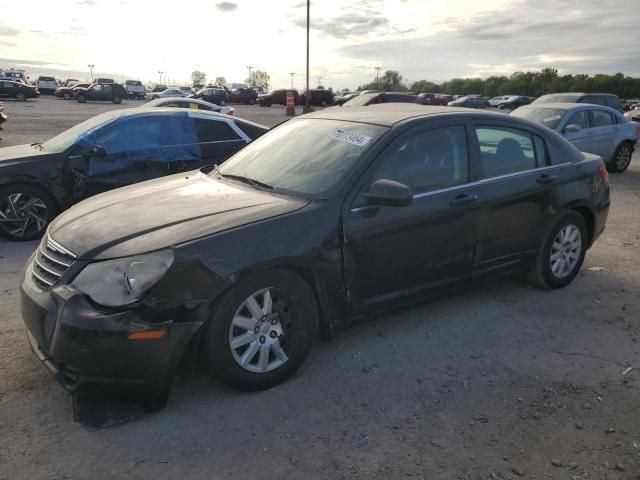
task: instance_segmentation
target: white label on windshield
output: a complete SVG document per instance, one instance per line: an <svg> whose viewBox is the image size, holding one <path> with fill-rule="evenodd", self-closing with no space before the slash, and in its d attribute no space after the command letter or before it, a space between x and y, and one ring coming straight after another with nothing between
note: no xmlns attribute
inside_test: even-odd
<svg viewBox="0 0 640 480"><path fill-rule="evenodd" d="M544 119L543 122L547 123L558 120L561 118L561 115L554 115L556 116L549 117Z"/></svg>
<svg viewBox="0 0 640 480"><path fill-rule="evenodd" d="M335 129L331 135L331 139L344 142L362 147L366 146L372 138L371 136L364 135L351 132L340 129Z"/></svg>

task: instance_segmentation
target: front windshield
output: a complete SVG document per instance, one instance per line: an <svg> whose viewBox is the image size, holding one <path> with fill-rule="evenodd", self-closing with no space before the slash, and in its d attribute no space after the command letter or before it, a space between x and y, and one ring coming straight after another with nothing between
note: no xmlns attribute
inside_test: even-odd
<svg viewBox="0 0 640 480"><path fill-rule="evenodd" d="M556 108L521 107L520 107L512 112L511 115L527 119L536 123L544 125L554 130L559 124L563 116L567 110Z"/></svg>
<svg viewBox="0 0 640 480"><path fill-rule="evenodd" d="M300 119L287 122L262 136L248 145L224 163L219 169L220 174L245 177L270 186L277 190L304 195L313 195L328 191L337 185L357 162L367 148L388 129L381 126L344 121L317 119Z"/></svg>
<svg viewBox="0 0 640 480"><path fill-rule="evenodd" d="M109 122L115 118L111 115L105 113L91 118L67 130L45 142L42 146L44 150L52 152L60 152L64 151L76 143L81 135L100 126Z"/></svg>
<svg viewBox="0 0 640 480"><path fill-rule="evenodd" d="M376 94L361 94L352 98L343 104L343 106L365 106Z"/></svg>

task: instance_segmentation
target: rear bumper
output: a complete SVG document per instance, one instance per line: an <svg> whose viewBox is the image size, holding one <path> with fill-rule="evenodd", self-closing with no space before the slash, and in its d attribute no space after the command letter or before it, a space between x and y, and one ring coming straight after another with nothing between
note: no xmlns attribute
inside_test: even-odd
<svg viewBox="0 0 640 480"><path fill-rule="evenodd" d="M85 384L117 385L125 387L142 386L153 391L167 387L174 375L186 346L202 322L154 322L129 309L106 313L95 308L84 295L68 286L53 287L50 291L41 291L31 279L30 261L20 287L22 316L27 328L27 337L31 348L37 357L65 389L72 391ZM164 332L161 338L154 340L130 340L131 333L149 330Z"/></svg>

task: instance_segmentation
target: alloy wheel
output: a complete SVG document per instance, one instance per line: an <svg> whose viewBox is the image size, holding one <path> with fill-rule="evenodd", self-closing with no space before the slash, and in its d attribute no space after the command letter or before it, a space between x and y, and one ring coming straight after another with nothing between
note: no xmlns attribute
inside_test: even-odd
<svg viewBox="0 0 640 480"><path fill-rule="evenodd" d="M582 237L580 231L576 225L570 224L563 227L556 236L551 247L550 263L551 271L555 277L561 279L565 278L573 273L580 259L582 251Z"/></svg>
<svg viewBox="0 0 640 480"><path fill-rule="evenodd" d="M615 158L615 162L616 168L620 171L625 170L628 166L631 160L631 150L629 146L625 144L622 144L617 153Z"/></svg>
<svg viewBox="0 0 640 480"><path fill-rule="evenodd" d="M0 200L0 224L5 231L11 235L20 238L40 232L44 229L47 224L47 208L45 203L40 197L25 193L13 193Z"/></svg>
<svg viewBox="0 0 640 480"><path fill-rule="evenodd" d="M268 288L257 291L245 299L237 310L230 325L228 341L234 359L243 369L256 373L264 373L272 371L282 366L289 358L286 352L286 332L290 325L288 321L288 307L285 301L272 289Z"/></svg>

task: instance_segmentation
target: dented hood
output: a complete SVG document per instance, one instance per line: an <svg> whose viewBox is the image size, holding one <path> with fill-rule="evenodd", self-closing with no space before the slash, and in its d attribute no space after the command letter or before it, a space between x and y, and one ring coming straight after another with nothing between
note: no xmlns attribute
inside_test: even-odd
<svg viewBox="0 0 640 480"><path fill-rule="evenodd" d="M101 259L114 258L152 251L293 211L305 206L309 201L281 196L224 180L220 181L197 171L145 182L131 186L114 190L85 200L63 213L50 225L49 233L53 239L82 259Z"/></svg>

